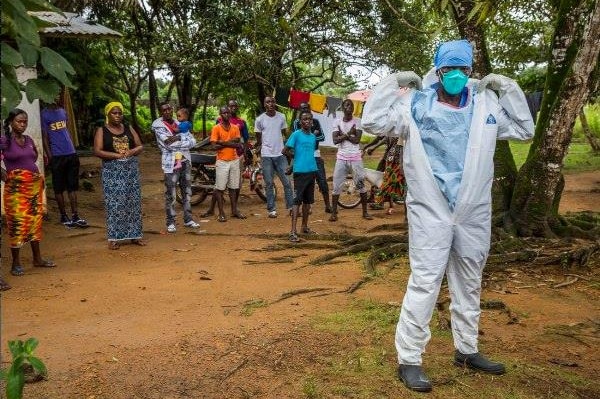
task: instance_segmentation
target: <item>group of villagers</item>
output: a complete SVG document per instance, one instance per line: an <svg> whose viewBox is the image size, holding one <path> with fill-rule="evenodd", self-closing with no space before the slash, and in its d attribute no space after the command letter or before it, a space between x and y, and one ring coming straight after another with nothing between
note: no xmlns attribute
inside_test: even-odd
<svg viewBox="0 0 600 399"><path fill-rule="evenodd" d="M56 197L61 209L61 223L70 227L74 226L87 227L87 222L77 216L75 195L78 188L78 158L75 170L57 170L69 176L74 175L75 182L63 188L56 170L53 165L77 156L70 153L68 157L57 156L51 134L44 134L44 147L42 152L37 148L33 139L25 133L28 125L28 115L23 109L13 109L4 122L0 148L6 169L2 169L2 179L5 183L3 202L12 257L11 274L18 277L25 273L20 256L20 248L29 241L31 246L34 267L55 267L56 263L41 256L40 245L44 212L43 200L44 178L35 163L44 152L49 155L55 153L48 166L52 170ZM102 159L101 178L105 203L107 236L110 249L117 249L125 239L136 245L145 245L142 228L141 193L138 155L144 150L139 134L129 125L124 122L122 103L110 102L104 109L105 123L96 130L94 138L94 154ZM396 145L387 144L384 182L371 207L377 210L386 199L393 207L393 201L401 200L404 192L403 179L401 173L401 151L395 151ZM318 184L326 200L326 212L332 213L324 170ZM74 212L72 219L66 216L62 189L67 190ZM64 109L51 104L50 112L58 112L58 119L65 119ZM68 153L75 151L67 131L61 138L69 148ZM55 125L65 127L65 122L50 123L46 128ZM0 288L7 289L11 287L1 279ZM336 204L334 203L332 216L336 219ZM314 120L317 133L319 130L318 121ZM322 159L318 158L321 162L320 169L324 169ZM301 129L298 122L293 128ZM305 112L309 105L303 103ZM390 156L394 151L397 156Z"/></svg>
<svg viewBox="0 0 600 399"><path fill-rule="evenodd" d="M46 154L39 150L31 136L25 134L28 126L28 114L23 110L18 108L10 111L3 125L3 133L0 139L0 151L5 168L2 169L2 179L4 183L3 206L11 255L11 266L10 273L14 276L21 276L25 274L20 255L20 250L26 243L30 243L34 267L56 267L56 262L42 257L40 247L44 209L43 197L45 186L45 180L36 163L42 155L53 171L56 164L64 163L65 158L60 156L51 157L50 145ZM123 238L130 239L133 244L145 245L142 236L141 191L137 156L142 152L143 147L138 133L123 121L123 105L117 102L110 102L105 108L105 124L97 129L94 139L94 153L103 160L102 173L102 182L106 209L107 235L110 243L116 243ZM68 190L74 215L72 219L65 216L63 202L57 201L61 207L61 223L69 227L87 227L87 222L77 216L74 192L78 189L77 183L67 183ZM0 277L0 290L6 290L12 287ZM73 175L78 179L78 162L74 171L69 170L67 175ZM60 181L53 173L53 181L56 191ZM66 125L62 122L53 124L61 127Z"/></svg>

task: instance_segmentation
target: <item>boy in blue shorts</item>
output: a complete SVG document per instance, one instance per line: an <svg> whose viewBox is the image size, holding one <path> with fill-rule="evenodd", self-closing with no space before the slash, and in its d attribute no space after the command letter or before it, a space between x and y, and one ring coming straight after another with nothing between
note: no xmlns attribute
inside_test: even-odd
<svg viewBox="0 0 600 399"><path fill-rule="evenodd" d="M316 137L311 131L313 119L312 114L308 111L302 111L300 115L300 129L293 132L288 139L282 153L288 157L293 156L294 160L293 176L294 182L294 197L292 211L291 231L289 236L290 242L299 242L300 240L297 234L297 221L300 204L302 204L302 221L301 230L303 234L309 234L313 233L308 226L308 220L310 207L314 202L314 191L316 174L318 169L314 154L317 143Z"/></svg>

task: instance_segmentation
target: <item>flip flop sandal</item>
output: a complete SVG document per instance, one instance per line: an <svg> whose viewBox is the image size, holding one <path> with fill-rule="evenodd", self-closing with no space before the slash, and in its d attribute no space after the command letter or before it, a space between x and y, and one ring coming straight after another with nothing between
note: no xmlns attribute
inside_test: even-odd
<svg viewBox="0 0 600 399"><path fill-rule="evenodd" d="M237 212L239 213L232 214L232 217L239 219L246 219L246 216L244 214Z"/></svg>
<svg viewBox="0 0 600 399"><path fill-rule="evenodd" d="M34 264L34 267L44 267L49 268L56 267L56 264L51 260L43 260L41 264Z"/></svg>
<svg viewBox="0 0 600 399"><path fill-rule="evenodd" d="M12 288L9 284L4 281L5 280L0 279L0 291L4 291L8 290Z"/></svg>
<svg viewBox="0 0 600 399"><path fill-rule="evenodd" d="M298 237L296 233L290 233L289 236L289 241L295 243L300 242L300 238Z"/></svg>
<svg viewBox="0 0 600 399"><path fill-rule="evenodd" d="M373 218L370 214L366 213L367 214L363 214L362 217L367 220L373 220Z"/></svg>
<svg viewBox="0 0 600 399"><path fill-rule="evenodd" d="M221 215L220 215L217 220L220 222L226 222L227 220L227 218L225 216Z"/></svg>
<svg viewBox="0 0 600 399"><path fill-rule="evenodd" d="M110 241L108 245L108 248L111 250L118 250L120 248L120 244L118 242L114 241Z"/></svg>
<svg viewBox="0 0 600 399"><path fill-rule="evenodd" d="M333 214L329 217L329 221L334 222L338 220L337 214Z"/></svg>
<svg viewBox="0 0 600 399"><path fill-rule="evenodd" d="M317 233L313 230L309 228L306 228L302 230L302 233L308 235L316 235Z"/></svg>
<svg viewBox="0 0 600 399"><path fill-rule="evenodd" d="M21 265L17 265L12 267L10 273L14 276L23 276L25 273L23 268Z"/></svg>
<svg viewBox="0 0 600 399"><path fill-rule="evenodd" d="M132 242L131 243L135 245L142 246L146 246L147 244L144 240L138 239L134 239L130 241Z"/></svg>
<svg viewBox="0 0 600 399"><path fill-rule="evenodd" d="M201 214L200 217L205 218L211 216L215 215L214 214L214 212L205 212Z"/></svg>

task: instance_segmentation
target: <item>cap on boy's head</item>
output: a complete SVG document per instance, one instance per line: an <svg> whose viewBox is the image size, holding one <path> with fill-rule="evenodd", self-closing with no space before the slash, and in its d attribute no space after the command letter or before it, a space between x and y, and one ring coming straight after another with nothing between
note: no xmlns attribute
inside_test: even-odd
<svg viewBox="0 0 600 399"><path fill-rule="evenodd" d="M434 65L436 70L443 67L464 66L472 67L473 59L473 49L471 45L468 41L463 39L463 40L450 41L440 44L434 57Z"/></svg>

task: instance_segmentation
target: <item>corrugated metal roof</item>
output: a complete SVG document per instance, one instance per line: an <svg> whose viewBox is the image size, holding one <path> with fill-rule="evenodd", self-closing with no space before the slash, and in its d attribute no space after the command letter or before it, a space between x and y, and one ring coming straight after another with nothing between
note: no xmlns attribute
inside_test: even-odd
<svg viewBox="0 0 600 399"><path fill-rule="evenodd" d="M44 21L56 25L40 29L40 34L44 36L54 37L103 38L119 38L123 36L118 32L96 23L88 21L80 15L74 13L64 12L62 16L61 13L44 11L45 12L30 12L30 15L34 16Z"/></svg>

